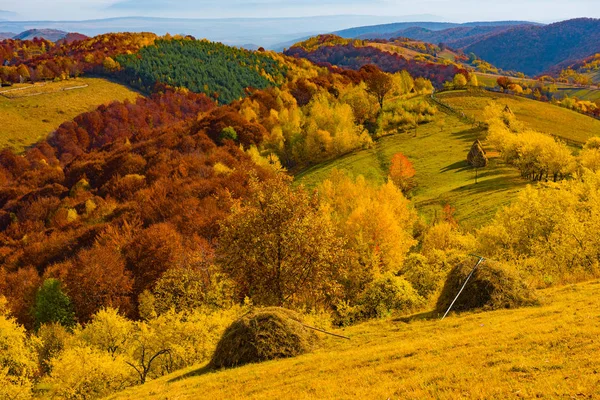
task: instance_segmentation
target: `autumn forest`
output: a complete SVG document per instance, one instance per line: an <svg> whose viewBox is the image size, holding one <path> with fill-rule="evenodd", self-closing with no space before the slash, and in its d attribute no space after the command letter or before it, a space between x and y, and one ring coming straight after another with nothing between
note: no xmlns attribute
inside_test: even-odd
<svg viewBox="0 0 600 400"><path fill-rule="evenodd" d="M135 100L108 101L72 118L62 120L44 139L0 151L0 399L48 398L85 399L105 397L196 365L231 366L300 354L292 351L313 347L322 334L418 315L437 320L453 305L456 313L543 307L545 290L600 279L600 98L584 97L583 90L593 95L598 54L532 77L498 68L473 54L407 38L374 39L321 35L295 44L282 53L263 49L251 51L189 36L142 33L114 33L54 42L44 39L0 41L0 96L25 93L35 87L45 91L28 102L68 91L50 91L54 84L97 78L135 90ZM285 320L301 344L269 343L274 356L245 360L234 336L266 316ZM472 283L456 304L453 297L469 278ZM241 357L235 361L218 361L219 351ZM548 115L560 116L560 122L540 123ZM86 90L81 84L67 90Z"/></svg>

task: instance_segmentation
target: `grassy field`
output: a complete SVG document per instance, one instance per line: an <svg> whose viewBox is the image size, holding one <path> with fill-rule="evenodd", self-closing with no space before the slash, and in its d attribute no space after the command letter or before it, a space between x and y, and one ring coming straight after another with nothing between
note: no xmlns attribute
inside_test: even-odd
<svg viewBox="0 0 600 400"><path fill-rule="evenodd" d="M543 398L588 399L597 398L600 388L600 340L600 282L595 281L577 285L539 291L542 306L522 309L452 315L443 321L436 319L391 320L370 322L338 331L350 337L349 341L324 336L322 346L312 353L295 358L251 365L213 373L203 366L193 367L118 394L112 399L421 399L492 399Z"/></svg>
<svg viewBox="0 0 600 400"><path fill-rule="evenodd" d="M81 78L58 82L52 82L45 85L16 85L10 88L2 88L2 91L10 91L0 94L0 148L10 147L17 151L21 151L26 147L43 139L63 122L67 121L84 112L93 110L99 105L116 100L135 99L139 94L123 86L103 79L93 78ZM10 90L16 88L24 88L23 90Z"/></svg>
<svg viewBox="0 0 600 400"><path fill-rule="evenodd" d="M556 93L562 97L567 96L581 100L595 101L600 100L600 89L591 89L569 88L560 88Z"/></svg>
<svg viewBox="0 0 600 400"><path fill-rule="evenodd" d="M558 106L529 99L497 93L482 92L472 93L458 91L443 93L437 96L446 103L457 109L462 110L465 114L478 120L483 120L483 111L488 104L495 102L503 106L508 105L517 118L529 127L538 131L558 136L579 142L585 142L589 137L600 135L600 121L576 112Z"/></svg>
<svg viewBox="0 0 600 400"><path fill-rule="evenodd" d="M509 203L526 184L517 171L507 165L490 153L490 166L479 171L479 183L475 184L475 171L466 163L466 157L474 140L482 138L484 131L461 122L458 118L439 112L434 122L419 127L415 138L412 131L382 138L378 141L373 149L358 151L329 162L317 165L297 175L296 182L309 187L314 187L327 178L334 168L347 171L354 176L360 175L377 184L385 182L389 168L389 163L394 154L401 153L407 156L414 164L418 187L414 190L412 200L419 211L429 221L438 214L446 203L456 208L456 218L466 227L479 227L492 217L500 207Z"/></svg>

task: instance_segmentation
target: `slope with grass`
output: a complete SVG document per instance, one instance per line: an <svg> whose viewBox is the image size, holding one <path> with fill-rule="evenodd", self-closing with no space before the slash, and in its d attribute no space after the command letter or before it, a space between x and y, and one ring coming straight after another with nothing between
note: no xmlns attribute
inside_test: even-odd
<svg viewBox="0 0 600 400"><path fill-rule="evenodd" d="M9 89L3 88L4 93L0 93L0 148L8 147L20 152L26 147L43 139L63 123L84 112L91 111L100 105L114 101L133 100L140 95L126 87L103 79L93 78L79 78L58 82L52 82L41 85L16 85Z"/></svg>
<svg viewBox="0 0 600 400"><path fill-rule="evenodd" d="M213 372L203 366L196 366L115 395L112 399L262 399L283 398L306 399L411 399L434 398L442 399L473 398L500 399L515 398L594 398L598 392L600 364L598 360L600 325L600 281L595 281L576 285L539 291L542 306L523 309L453 315L444 320L419 318L370 322L337 332L350 337L349 341L324 336L322 347L312 353L295 358L250 365L235 369Z"/></svg>
<svg viewBox="0 0 600 400"><path fill-rule="evenodd" d="M467 115L483 122L483 114L485 107L494 102L510 108L519 121L524 122L529 128L577 142L584 143L587 139L600 133L600 120L548 103L541 102L521 97L512 96L499 93L454 91L440 94L438 98L453 107L462 111Z"/></svg>
<svg viewBox="0 0 600 400"><path fill-rule="evenodd" d="M377 184L383 183L387 178L390 161L394 154L401 153L408 157L416 169L417 188L413 192L413 201L419 212L428 220L432 220L447 203L456 209L456 217L464 226L475 227L483 225L500 207L509 203L526 184L515 169L503 163L496 154L488 152L490 163L488 167L479 171L479 182L475 185L475 171L467 164L466 157L475 139L483 139L484 131L462 122L454 116L438 113L434 122L418 127L416 138L413 131L384 137L377 141L374 148L355 152L332 161L317 165L297 175L296 181L309 187L314 187L327 178L334 168L347 171L354 176L360 175Z"/></svg>

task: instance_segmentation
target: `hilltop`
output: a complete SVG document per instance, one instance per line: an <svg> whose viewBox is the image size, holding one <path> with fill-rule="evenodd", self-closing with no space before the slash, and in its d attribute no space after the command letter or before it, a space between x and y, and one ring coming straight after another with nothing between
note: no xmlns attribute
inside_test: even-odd
<svg viewBox="0 0 600 400"><path fill-rule="evenodd" d="M56 42L64 38L69 34L69 33L61 30L51 29L30 29L12 37L12 39L17 40L32 40L35 38L42 38L54 42Z"/></svg>
<svg viewBox="0 0 600 400"><path fill-rule="evenodd" d="M404 37L436 44L442 43L455 49L474 54L483 59L505 70L521 71L529 75L536 75L560 65L590 56L600 51L600 19L579 18L547 25L519 21L457 24L441 23L399 23L356 28L335 32L340 36L350 38L362 38L366 39Z"/></svg>
<svg viewBox="0 0 600 400"><path fill-rule="evenodd" d="M462 24L445 22L424 22L401 22L386 24L356 27L333 32L333 33L346 38L384 38L388 39L393 37L404 36L399 33L410 28L417 28L430 31L443 31L449 29L457 28L461 27L465 28L472 27L509 27L517 25L530 24L534 23L523 21L509 21L479 22L471 22Z"/></svg>
<svg viewBox="0 0 600 400"><path fill-rule="evenodd" d="M465 47L464 52L472 52L484 59L504 69L521 71L529 75L537 75L557 65L570 60L576 60L592 55L600 50L600 19L581 18L556 23L544 26L532 26L516 27L508 31L497 34Z"/></svg>
<svg viewBox="0 0 600 400"><path fill-rule="evenodd" d="M597 338L600 333L597 310L600 305L600 281L540 291L543 306L525 309L463 314L443 320L411 318L372 322L334 332L351 337L349 341L324 336L324 345L315 352L292 359L255 364L229 370L213 372L200 364L115 395L110 399L219 398L269 399L275 398L318 399L395 398L412 399L435 398L441 399L474 398L504 399L509 398L593 398L597 392L596 354L600 349Z"/></svg>

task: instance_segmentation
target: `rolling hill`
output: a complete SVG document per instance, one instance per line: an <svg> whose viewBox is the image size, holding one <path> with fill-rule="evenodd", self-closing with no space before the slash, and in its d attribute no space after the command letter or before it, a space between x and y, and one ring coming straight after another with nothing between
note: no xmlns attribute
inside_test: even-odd
<svg viewBox="0 0 600 400"><path fill-rule="evenodd" d="M415 167L417 186L413 193L412 200L420 214L428 220L433 220L436 215L441 215L442 209L447 203L456 209L455 218L465 227L480 227L493 217L497 210L510 202L527 183L520 178L518 171L506 165L497 157L490 157L490 165L480 175L481 179L475 184L473 171L466 162L466 155L474 141L485 137L485 131L461 121L455 116L438 112L434 121L418 128L416 137L410 132L384 137L378 140L372 149L357 151L332 161L319 164L296 175L296 183L313 188L329 177L333 169L345 170L355 176L362 175L371 182L382 185L387 179L390 161L395 153L401 153L408 157Z"/></svg>
<svg viewBox="0 0 600 400"><path fill-rule="evenodd" d="M43 38L50 41L55 42L62 39L68 35L69 33L61 30L51 29L31 29L20 33L20 34L14 36L13 39L18 40L32 40L37 37L38 38Z"/></svg>
<svg viewBox="0 0 600 400"><path fill-rule="evenodd" d="M600 281L586 283L540 291L542 307L463 314L440 321L436 319L391 319L363 324L335 332L349 336L351 341L324 336L322 347L312 353L295 358L248 365L233 369L216 371L197 365L114 395L110 399L183 399L212 398L264 399L283 398L306 399L390 399L394 398L413 399L435 398L440 399L475 398L497 399L518 398L593 398L597 393L597 354L599 347L597 338L600 333L597 311L600 306Z"/></svg>
<svg viewBox="0 0 600 400"><path fill-rule="evenodd" d="M579 143L583 143L592 136L597 136L600 131L600 120L551 104L516 96L512 96L499 93L479 92L475 94L460 91L439 94L438 98L455 108L478 120L483 121L483 112L486 106L493 102L497 102L503 106L508 106L519 120L525 123L529 128Z"/></svg>
<svg viewBox="0 0 600 400"><path fill-rule="evenodd" d="M323 65L332 65L348 69L358 70L365 65L374 64L384 71L392 73L405 70L414 76L430 79L435 87L441 87L445 81L450 80L464 67L460 65L442 57L437 57L433 54L428 54L427 46L421 42L420 46L406 42L397 42L354 40L347 39L334 35L320 35L296 44L284 52L285 55L300 58L305 58L315 63ZM436 53L432 46L429 53Z"/></svg>
<svg viewBox="0 0 600 400"><path fill-rule="evenodd" d="M79 78L66 81L34 85L29 84L0 89L0 148L8 147L18 152L31 145L44 139L64 122L72 119L81 113L95 109L97 106L115 101L134 100L139 94L121 85L103 79L93 78Z"/></svg>
<svg viewBox="0 0 600 400"><path fill-rule="evenodd" d="M463 27L463 28L474 27L499 27L503 26L507 27L526 24L532 24L534 23L523 21L496 21L492 22L472 22L461 24L457 23L439 22L402 22L378 25L357 27L333 32L333 33L346 38L389 38L401 36L398 32L413 28L423 29L430 31L441 31L449 29Z"/></svg>
<svg viewBox="0 0 600 400"><path fill-rule="evenodd" d="M496 34L464 48L465 53L473 52L483 59L506 70L514 70L523 72L529 75L537 75L557 65L570 60L576 61L600 51L600 19L581 18L543 26L528 26L516 27L510 30Z"/></svg>
<svg viewBox="0 0 600 400"><path fill-rule="evenodd" d="M523 72L529 75L537 75L559 65L576 61L600 52L600 19L581 18L545 25L519 21L482 23L476 22L464 24L434 23L403 23L354 28L336 32L339 36L358 38L381 38L404 37L436 44L443 43L453 48L462 50L466 53L473 52L479 57L503 69Z"/></svg>
<svg viewBox="0 0 600 400"><path fill-rule="evenodd" d="M385 35L392 37L404 37L436 44L442 43L453 48L460 49L490 36L513 29L515 25L502 25L498 26L464 26L437 31L421 28L410 28ZM517 26L529 26L527 24Z"/></svg>

